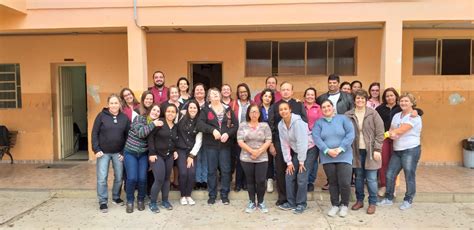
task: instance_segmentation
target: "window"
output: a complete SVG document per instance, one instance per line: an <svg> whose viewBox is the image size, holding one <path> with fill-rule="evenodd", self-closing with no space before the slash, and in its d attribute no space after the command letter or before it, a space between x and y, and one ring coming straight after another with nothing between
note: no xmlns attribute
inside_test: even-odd
<svg viewBox="0 0 474 230"><path fill-rule="evenodd" d="M290 75L322 75L326 76L330 74L335 73L342 75L355 75L356 69L356 63L355 56L356 38L350 38L346 39L325 40L317 41L246 41L246 76Z"/></svg>
<svg viewBox="0 0 474 230"><path fill-rule="evenodd" d="M250 42L247 42L246 47L246 74L247 76L251 75L256 76L264 75L267 76L271 74L272 70L271 41L254 41Z"/></svg>
<svg viewBox="0 0 474 230"><path fill-rule="evenodd" d="M21 108L21 96L20 75L20 68L19 64L0 64L0 108Z"/></svg>
<svg viewBox="0 0 474 230"><path fill-rule="evenodd" d="M468 75L473 73L472 67L474 63L474 53L471 53L472 47L474 47L474 40L468 39L423 39L421 40L415 40L414 43L413 74L416 75Z"/></svg>
<svg viewBox="0 0 474 230"><path fill-rule="evenodd" d="M279 42L279 70L278 75L305 75L305 42Z"/></svg>

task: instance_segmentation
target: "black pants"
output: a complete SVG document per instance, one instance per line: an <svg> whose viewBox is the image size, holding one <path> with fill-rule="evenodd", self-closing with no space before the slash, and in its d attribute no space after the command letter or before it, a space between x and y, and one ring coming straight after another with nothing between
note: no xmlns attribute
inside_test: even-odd
<svg viewBox="0 0 474 230"><path fill-rule="evenodd" d="M266 178L269 179L274 179L275 175L274 160L274 156L269 153L268 154L268 162L267 173Z"/></svg>
<svg viewBox="0 0 474 230"><path fill-rule="evenodd" d="M170 189L170 177L174 161L171 155L165 158L159 156L154 163L150 163L153 173L155 179L151 189L151 203L156 203L157 201L159 191L161 190L162 194L162 201L168 201L168 197Z"/></svg>
<svg viewBox="0 0 474 230"><path fill-rule="evenodd" d="M264 201L264 196L266 188L265 181L266 183L266 175L268 166L268 162L254 163L245 162L241 162L241 164L246 176L247 185L249 197L249 200L255 203L255 195L257 195L257 199L259 204Z"/></svg>
<svg viewBox="0 0 474 230"><path fill-rule="evenodd" d="M240 188L244 187L245 184L246 186L246 179L244 171L243 171L240 159L241 148L240 147L236 142L232 147L231 151L231 155L232 159L231 158L232 168L232 173L233 173L235 169L235 186Z"/></svg>
<svg viewBox="0 0 474 230"><path fill-rule="evenodd" d="M285 177L287 165L284 160L281 148L281 143L277 140L274 144L276 150L275 163L276 178L277 184L278 199L278 203L283 203L287 202L286 189L286 181Z"/></svg>
<svg viewBox="0 0 474 230"><path fill-rule="evenodd" d="M179 190L180 188L181 197L190 197L195 181L196 176L195 165L196 164L195 159L193 166L189 168L187 168L187 156L189 152L189 151L181 149L178 149L178 154L179 156L177 160L176 160L178 165L179 173Z"/></svg>
<svg viewBox="0 0 474 230"><path fill-rule="evenodd" d="M338 206L342 205L347 206L349 205L349 201L351 190L351 185L350 185L352 177L352 165L347 163L328 163L323 165L323 167L329 182L329 189L331 202L332 206Z"/></svg>

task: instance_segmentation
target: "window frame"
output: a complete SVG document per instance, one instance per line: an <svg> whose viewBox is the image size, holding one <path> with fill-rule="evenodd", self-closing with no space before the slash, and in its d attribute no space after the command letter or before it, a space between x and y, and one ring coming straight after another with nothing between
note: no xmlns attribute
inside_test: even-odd
<svg viewBox="0 0 474 230"><path fill-rule="evenodd" d="M415 77L422 76L420 77L427 76L431 76L460 77L468 77L474 75L474 52L473 54L474 46L474 37L465 37L458 36L454 37L418 37L413 38L411 58L412 58L411 64L412 66L411 71L411 75ZM468 74L442 74L443 41L444 40L471 40L470 47L470 70ZM415 58L414 54L415 46L415 41L425 41L428 40L435 40L436 42L435 70L435 74L415 74L415 64L414 66Z"/></svg>
<svg viewBox="0 0 474 230"><path fill-rule="evenodd" d="M15 109L20 109L22 108L21 89L21 83L20 64L18 63L0 63L0 65L13 65L15 69L15 72L0 72L2 74L14 74L14 80L12 81L6 81L0 80L0 83L4 84L7 83L14 83L14 90L1 90L0 88L0 93L10 93L14 92L15 94L15 99L0 99L0 102L15 102L15 107L0 107L0 110ZM19 78L20 75L20 80Z"/></svg>
<svg viewBox="0 0 474 230"><path fill-rule="evenodd" d="M278 42L278 73L273 73L273 68L271 75L280 76L279 71L280 73L280 48L279 50L280 43L291 42L304 42L305 49L304 50L304 75L286 74L281 76L292 77L327 77L330 73L334 72L334 68L335 52L335 45L332 46L332 57L330 57L329 46L330 41L335 44L335 40L346 39L354 39L354 69L352 75L340 75L343 76L353 77L358 76L358 36L344 36L342 37L332 37L310 38L296 38L292 39L280 38L271 39L273 38L245 39L244 42L244 60L243 58L244 66L244 77L268 77L265 75L249 75L247 69L247 42L270 41L272 47L273 42ZM327 50L326 55L326 74L308 74L308 42L320 42L322 41L326 41ZM273 60L273 50L271 47L270 53L271 63ZM329 69L332 65L332 70Z"/></svg>

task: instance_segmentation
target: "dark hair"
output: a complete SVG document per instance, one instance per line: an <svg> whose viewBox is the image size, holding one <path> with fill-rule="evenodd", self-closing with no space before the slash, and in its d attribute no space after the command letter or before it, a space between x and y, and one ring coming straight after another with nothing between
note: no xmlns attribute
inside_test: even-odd
<svg viewBox="0 0 474 230"><path fill-rule="evenodd" d="M175 109L176 115L176 116L180 115L177 113L179 112L177 107L176 106L176 105L169 103L165 108L163 112L163 117L165 117L165 112L166 114L167 109L171 107Z"/></svg>
<svg viewBox="0 0 474 230"><path fill-rule="evenodd" d="M178 86L172 85L173 86L169 86L167 92L167 97L169 101L170 97L170 92L172 88L176 88L178 91L178 95L180 91Z"/></svg>
<svg viewBox="0 0 474 230"><path fill-rule="evenodd" d="M262 107L263 105L263 96L268 92L272 93L271 94L272 100L271 98L270 106L274 104L275 100L274 91L268 88L267 88L263 90L260 95L260 100Z"/></svg>
<svg viewBox="0 0 474 230"><path fill-rule="evenodd" d="M372 94L371 91L372 87L377 86L379 87L379 91L380 89L380 83L378 82L375 82L371 83L368 89L369 98L372 98ZM380 101L380 92L379 95L377 99Z"/></svg>
<svg viewBox="0 0 474 230"><path fill-rule="evenodd" d="M291 105L287 102L287 101L281 100L279 105L278 106L278 112L280 108L283 104L289 105L288 106L291 111L292 109Z"/></svg>
<svg viewBox="0 0 474 230"><path fill-rule="evenodd" d="M310 87L308 88L304 91L304 97L306 97L307 92L311 90L315 91L314 92L316 97L317 91L314 87Z"/></svg>
<svg viewBox="0 0 474 230"><path fill-rule="evenodd" d="M193 87L192 98L196 98L194 96L195 91L198 86L202 86L204 90L204 97L206 100L206 88L204 84L202 83L195 83Z"/></svg>
<svg viewBox="0 0 474 230"><path fill-rule="evenodd" d="M124 108L128 105L127 104L123 95L123 94L125 91L129 91L133 97L133 102L132 102L135 107L136 105L140 104L136 98L134 92L129 88L126 87L124 88L120 91L120 96L122 107L123 108Z"/></svg>
<svg viewBox="0 0 474 230"><path fill-rule="evenodd" d="M328 76L328 81L332 80L336 80L339 84L340 80L340 76L336 74L332 74Z"/></svg>
<svg viewBox="0 0 474 230"><path fill-rule="evenodd" d="M321 103L321 108L322 106L325 102L329 102L332 106L334 106L333 102L331 100L327 99L323 100Z"/></svg>
<svg viewBox="0 0 474 230"><path fill-rule="evenodd" d="M276 76L268 76L265 81L265 85L267 83L269 79L274 78L276 83L277 84L278 84L278 80Z"/></svg>
<svg viewBox="0 0 474 230"><path fill-rule="evenodd" d="M178 88L179 90L179 85L180 81L184 80L187 84L188 88L187 88L186 92L189 93L189 87L190 89L189 85L190 86L189 80L185 77L180 77L177 81L176 85Z"/></svg>
<svg viewBox="0 0 474 230"><path fill-rule="evenodd" d="M259 113L259 115L258 122L262 122L262 116L260 108L257 104L253 103L251 105L250 103L250 107L249 105L246 112L246 120L248 123L251 119L250 118L250 112L251 108L256 107Z"/></svg>
<svg viewBox="0 0 474 230"><path fill-rule="evenodd" d="M163 76L164 78L165 76L164 72L163 72L159 70L157 71L156 71L152 74L152 78L154 78L154 75L158 73L161 73Z"/></svg>
<svg viewBox="0 0 474 230"><path fill-rule="evenodd" d="M143 115L149 116L153 107L155 107L155 106L159 108L160 112L160 116L161 114L161 109L159 105L155 103L154 103L149 107L151 108L147 109L145 114Z"/></svg>
<svg viewBox="0 0 474 230"><path fill-rule="evenodd" d="M197 118L199 116L200 110L200 106L198 102L196 100L192 99L187 102L187 107L188 109L190 104L195 104L197 108L197 110L198 110L195 118ZM187 109L184 117L187 117L189 119L191 118Z"/></svg>
<svg viewBox="0 0 474 230"><path fill-rule="evenodd" d="M142 115L147 113L150 108L146 108L144 102L145 99L147 95L152 95L154 101L154 96L152 92L149 90L147 90L143 92L141 96L139 111Z"/></svg>
<svg viewBox="0 0 474 230"><path fill-rule="evenodd" d="M388 87L390 88L385 89L382 96L382 100L383 104L387 104L386 97L387 92L391 92L394 93L394 94L396 98L396 102L398 105L399 97L400 97L398 92L392 87Z"/></svg>
<svg viewBox="0 0 474 230"><path fill-rule="evenodd" d="M351 84L349 82L345 81L340 84L340 89L342 89L345 85L349 85L349 88Z"/></svg>
<svg viewBox="0 0 474 230"><path fill-rule="evenodd" d="M353 86L357 83L359 83L362 89L363 85L362 82L358 80L355 80L351 82L351 90Z"/></svg>
<svg viewBox="0 0 474 230"><path fill-rule="evenodd" d="M246 83L241 83L237 85L237 93L236 91L237 99L241 100L240 99L239 90L240 87L244 87L246 90L248 94L248 99L250 102L251 98L251 93L249 87Z"/></svg>
<svg viewBox="0 0 474 230"><path fill-rule="evenodd" d="M367 101L369 96L368 95L367 91L364 90L364 89L360 89L355 92L353 98L355 102L357 96L364 97L366 100Z"/></svg>

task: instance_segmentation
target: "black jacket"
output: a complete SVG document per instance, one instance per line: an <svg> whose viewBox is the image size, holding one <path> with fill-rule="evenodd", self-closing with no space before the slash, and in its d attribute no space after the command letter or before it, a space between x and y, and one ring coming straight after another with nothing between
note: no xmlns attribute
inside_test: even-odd
<svg viewBox="0 0 474 230"><path fill-rule="evenodd" d="M238 128L238 121L235 117L234 113L229 106L223 104L225 109L225 113L221 127L219 124L217 116L215 112L211 109L210 104L203 107L200 112L197 125L197 130L203 133L203 147L217 148L226 147L230 147L233 142L232 139L234 139L236 135ZM214 140L213 132L216 128L221 134L227 133L229 137L228 141L223 143L219 140Z"/></svg>
<svg viewBox="0 0 474 230"><path fill-rule="evenodd" d="M391 108L387 107L386 104L383 103L376 108L377 113L378 112L384 123L385 132L386 130L387 132L390 128L392 119L393 119L394 115L402 111L401 107L397 104ZM416 108L413 109L417 110L419 116L422 116L423 114L423 110Z"/></svg>
<svg viewBox="0 0 474 230"><path fill-rule="evenodd" d="M165 120L162 127L155 127L153 131L149 134L148 138L148 144L149 156L153 156L156 155L165 158L174 155L172 154L176 151L177 141L178 143L177 125L173 125L171 129Z"/></svg>
<svg viewBox="0 0 474 230"><path fill-rule="evenodd" d="M94 122L92 133L92 147L94 152L96 153L100 151L104 153L122 153L124 148L130 127L130 122L128 118L125 114L120 112L117 116L112 115L107 108L104 108L97 116Z"/></svg>
<svg viewBox="0 0 474 230"><path fill-rule="evenodd" d="M353 108L354 108L354 103L352 95L341 91L338 92L340 92L340 96L338 101L336 105L333 105L336 107L338 115L339 114L345 114L345 113ZM328 92L321 95L316 99L316 103L321 106L321 103L325 100L329 98L329 92Z"/></svg>
<svg viewBox="0 0 474 230"><path fill-rule="evenodd" d="M185 116L179 121L177 125L178 127L178 141L177 148L189 151L192 149L195 144L196 135L198 134L197 126L197 122L198 118L197 117L193 119Z"/></svg>
<svg viewBox="0 0 474 230"><path fill-rule="evenodd" d="M279 113L279 108L278 110L279 105L285 100L282 99L271 106L268 112L268 123L271 129L273 142L280 142L278 130L278 124L281 120L282 119ZM291 112L295 114L300 115L302 120L305 122L308 122L307 117L306 111L302 102L299 102L292 98L287 102L290 104L291 108Z"/></svg>

